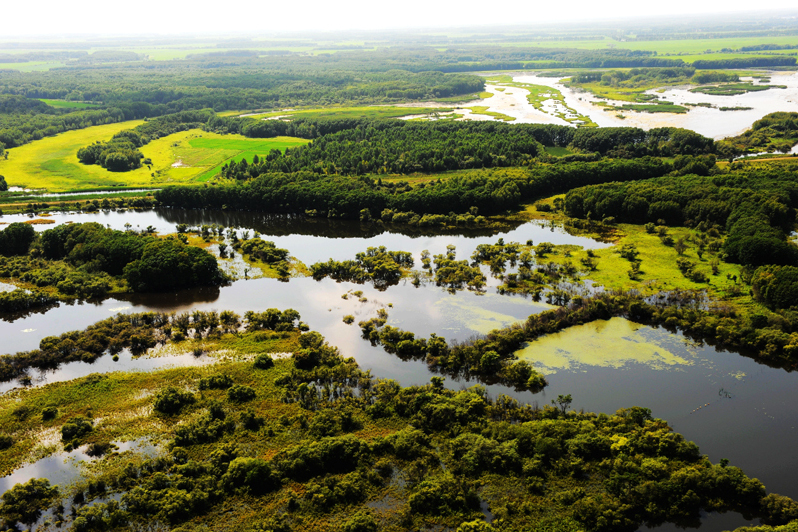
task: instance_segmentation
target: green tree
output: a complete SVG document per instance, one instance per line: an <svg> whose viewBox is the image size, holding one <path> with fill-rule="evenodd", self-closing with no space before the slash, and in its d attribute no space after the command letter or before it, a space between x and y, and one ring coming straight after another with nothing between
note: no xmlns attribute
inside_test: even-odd
<svg viewBox="0 0 798 532"><path fill-rule="evenodd" d="M564 415L572 403L572 397L570 393L566 395L560 395L555 399L552 400L552 404L556 406L560 409Z"/></svg>
<svg viewBox="0 0 798 532"><path fill-rule="evenodd" d="M3 494L0 506L0 515L7 524L13 526L18 522L29 526L39 518L43 510L47 509L52 502L58 495L58 487L50 486L49 479L33 479L23 484L18 484Z"/></svg>

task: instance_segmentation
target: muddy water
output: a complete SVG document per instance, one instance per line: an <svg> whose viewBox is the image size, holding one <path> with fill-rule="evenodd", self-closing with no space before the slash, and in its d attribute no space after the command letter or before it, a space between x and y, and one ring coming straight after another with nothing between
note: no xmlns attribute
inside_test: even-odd
<svg viewBox="0 0 798 532"><path fill-rule="evenodd" d="M547 404L559 394L572 394L576 409L612 413L621 407L644 406L700 446L714 463L725 457L765 483L769 490L798 498L796 443L798 420L792 406L798 402L798 375L760 365L739 355L688 342L682 335L617 320L572 329L540 340L522 352L547 375L550 385L541 393L518 392L499 386L488 386L490 394L506 393L528 403ZM404 281L381 292L369 285L300 278L282 282L273 279L239 280L226 287L153 295L132 295L96 303L62 304L43 313L0 322L5 353L35 348L42 337L78 329L119 312L168 311L203 309L263 310L270 307L298 309L304 321L378 377L395 378L404 385L427 383L432 374L422 362L403 362L361 339L357 325L344 325L342 316L352 314L359 320L373 317L381 307L389 311L388 323L423 336L435 332L451 340L461 340L523 319L549 307L521 297L499 296L490 286L484 296L466 292L450 294L430 283L417 288ZM175 223L211 223L256 230L308 264L318 260L350 258L372 244L410 251L417 255L423 248L441 254L447 244L456 244L459 258L468 257L478 243L504 241L571 243L593 248L607 245L586 238L569 235L560 229L529 223L499 234L477 229L466 235L436 236L388 232L375 226L241 213L161 210L145 212L120 212L52 216L57 221L96 221L121 229L128 222L133 228L152 225L162 232L173 232ZM157 364L184 363L179 359L133 359L125 354L117 364L104 357L94 364L70 364L52 373L33 373L34 385L87 374L122 369L153 369ZM745 524L737 515L707 515L701 530L720 530ZM341 295L361 289L367 301ZM446 381L454 389L475 383Z"/></svg>

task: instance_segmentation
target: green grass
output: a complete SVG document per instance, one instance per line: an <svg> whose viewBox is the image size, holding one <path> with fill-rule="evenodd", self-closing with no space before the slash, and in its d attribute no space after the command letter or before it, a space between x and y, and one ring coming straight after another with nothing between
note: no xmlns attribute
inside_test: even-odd
<svg viewBox="0 0 798 532"><path fill-rule="evenodd" d="M47 71L51 69L66 66L61 62L33 61L28 62L12 63L0 63L0 70L15 70L21 72L26 72Z"/></svg>
<svg viewBox="0 0 798 532"><path fill-rule="evenodd" d="M50 99L41 99L39 100L52 107L58 108L73 109L85 109L90 108L97 107L98 104L89 103L85 102L75 102L62 100Z"/></svg>
<svg viewBox="0 0 798 532"><path fill-rule="evenodd" d="M516 118L502 113L496 112L488 111L489 107L487 106L475 106L466 108L471 110L472 114L490 116L497 120L501 120L507 122L516 120Z"/></svg>
<svg viewBox="0 0 798 532"><path fill-rule="evenodd" d="M579 114L576 110L567 106L565 102L564 97L560 91L554 88L546 86L526 83L514 82L510 75L493 76L487 80L488 83L499 84L504 87L514 87L526 90L528 91L527 100L538 111L545 112L542 105L549 100L553 100L559 103L566 111L558 111L553 114L559 118L573 124L590 127L594 127L597 125L587 116Z"/></svg>
<svg viewBox="0 0 798 532"><path fill-rule="evenodd" d="M683 114L688 112L688 108L670 103L666 102L661 103L647 104L631 104L627 103L620 106L608 106L603 109L606 111L621 110L630 111L652 113L670 113Z"/></svg>
<svg viewBox="0 0 798 532"><path fill-rule="evenodd" d="M9 150L8 160L0 160L0 175L4 175L8 185L53 192L89 190L109 190L117 187L154 188L166 185L206 181L214 176L225 162L252 154L267 155L270 150L300 145L309 141L288 137L280 137L273 139L251 139L238 135L222 135L195 130L177 133L154 141L141 148L142 153L153 161L152 168L143 167L129 172L110 172L97 165L84 165L78 162L76 154L79 149L98 140L106 140L119 131L132 128L144 122L132 121L100 126L62 133ZM192 145L192 141L200 141L197 145Z"/></svg>
<svg viewBox="0 0 798 532"><path fill-rule="evenodd" d="M787 87L783 85L754 85L750 83L733 83L729 84L708 86L704 86L691 89L690 92L697 93L701 93L711 95L718 95L731 96L743 94L749 92L759 92L771 89L786 89Z"/></svg>
<svg viewBox="0 0 798 532"><path fill-rule="evenodd" d="M567 148L563 147L545 147L545 151L550 155L557 157L561 157L575 153Z"/></svg>
<svg viewBox="0 0 798 532"><path fill-rule="evenodd" d="M188 142L192 149L204 150L211 153L229 156L198 176L198 181L207 181L220 172L223 165L232 162L239 162L243 159L251 162L256 154L260 157L267 156L271 150L276 149L284 152L288 148L300 146L308 143L308 140L291 137L278 137L271 139L251 139L235 136L235 138L197 138Z"/></svg>

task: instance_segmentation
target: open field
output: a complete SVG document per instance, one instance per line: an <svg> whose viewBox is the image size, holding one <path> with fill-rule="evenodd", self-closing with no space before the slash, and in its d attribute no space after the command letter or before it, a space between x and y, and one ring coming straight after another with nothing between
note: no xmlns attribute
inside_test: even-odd
<svg viewBox="0 0 798 532"><path fill-rule="evenodd" d="M267 155L271 149L283 149L307 143L304 139L282 138L253 140L237 135L226 136L194 130L183 132L156 140L141 148L142 154L153 161L152 168L144 167L125 173L111 172L96 165L81 165L76 156L78 149L98 140L106 140L119 131L136 127L141 121L131 121L122 123L93 127L64 133L9 150L9 160L0 160L0 175L4 175L9 185L58 192L85 190L111 189L115 187L155 187L170 184L204 181L213 177L224 162L236 158L251 158L254 154Z"/></svg>
<svg viewBox="0 0 798 532"><path fill-rule="evenodd" d="M39 100L52 107L59 108L77 110L90 108L98 106L96 104L89 103L83 102L78 102L62 100L48 99L41 99Z"/></svg>
<svg viewBox="0 0 798 532"><path fill-rule="evenodd" d="M47 71L54 68L63 67L64 63L60 62L38 61L29 61L31 62L0 63L0 70L15 70L20 72L24 72Z"/></svg>

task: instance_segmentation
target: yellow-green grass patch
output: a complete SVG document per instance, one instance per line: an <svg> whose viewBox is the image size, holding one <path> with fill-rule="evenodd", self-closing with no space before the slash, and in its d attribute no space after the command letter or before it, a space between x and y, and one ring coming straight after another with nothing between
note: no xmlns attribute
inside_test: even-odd
<svg viewBox="0 0 798 532"><path fill-rule="evenodd" d="M467 109L470 109L472 114L489 116L497 120L501 120L507 122L516 120L516 118L499 112L488 111L489 107L487 106L474 106Z"/></svg>
<svg viewBox="0 0 798 532"><path fill-rule="evenodd" d="M77 110L91 108L99 106L97 104L85 102L79 102L62 100L52 99L41 99L39 100L50 106L55 108L72 109Z"/></svg>
<svg viewBox="0 0 798 532"><path fill-rule="evenodd" d="M0 160L0 175L4 175L9 185L54 192L109 189L116 187L154 188L165 185L205 181L217 174L222 164L246 153L265 155L271 150L304 144L306 140L287 137L278 137L274 139L251 139L238 135L223 135L195 130L182 132L155 140L140 148L145 157L152 160L151 169L146 166L127 172L111 172L97 165L83 165L77 159L77 150L96 141L107 141L117 132L140 125L141 120L98 126L64 133L37 141L9 150L9 160ZM190 143L196 140L201 141L196 147Z"/></svg>

